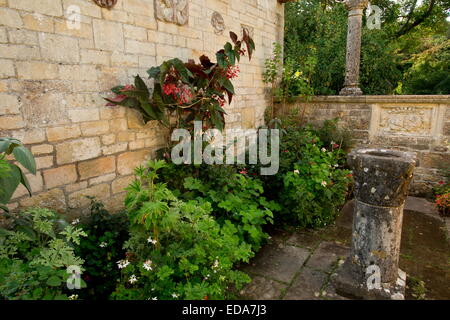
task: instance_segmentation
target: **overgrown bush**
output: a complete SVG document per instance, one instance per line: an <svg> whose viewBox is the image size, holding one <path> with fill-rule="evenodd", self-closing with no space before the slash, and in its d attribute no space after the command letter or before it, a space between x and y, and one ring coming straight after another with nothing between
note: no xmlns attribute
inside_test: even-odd
<svg viewBox="0 0 450 320"><path fill-rule="evenodd" d="M253 254L250 244L241 241L236 227L229 219L220 224L211 214L212 208L210 203L203 199L185 201L178 199L165 183L159 181L158 171L166 165L164 161L149 161L147 167L136 168L136 179L127 189L128 193L125 201L131 224L130 231L131 239L124 244L127 251L126 257L117 262L122 271L121 281L112 297L118 299L220 299L226 297L226 288L233 283L238 287L250 279L242 272L233 270L234 265L241 261L247 261Z"/></svg>
<svg viewBox="0 0 450 320"><path fill-rule="evenodd" d="M0 228L0 298L11 300L38 300L42 299L47 300L55 299L60 300L68 299L69 290L66 283L70 274L66 271L68 266L78 266L82 272L83 260L75 254L74 246L80 244L80 238L87 235L81 229L68 223L51 210L39 208L29 208L14 219L11 229ZM85 284L81 279L80 283L84 288Z"/></svg>

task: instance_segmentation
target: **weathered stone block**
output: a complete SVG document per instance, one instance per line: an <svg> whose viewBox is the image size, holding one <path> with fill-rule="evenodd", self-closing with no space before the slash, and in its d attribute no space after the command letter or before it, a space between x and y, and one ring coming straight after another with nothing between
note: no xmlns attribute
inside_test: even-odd
<svg viewBox="0 0 450 320"><path fill-rule="evenodd" d="M90 200L86 196L94 197L98 200L102 201L110 197L110 186L107 184L99 184L70 194L68 199L68 204L70 208L82 208L87 206L90 204Z"/></svg>
<svg viewBox="0 0 450 320"><path fill-rule="evenodd" d="M58 67L56 64L52 64L44 62L34 61L21 61L16 63L18 77L19 79L40 80L47 80L45 79L51 80L59 78Z"/></svg>
<svg viewBox="0 0 450 320"><path fill-rule="evenodd" d="M22 128L25 126L25 122L23 120L22 116L18 115L13 115L11 116L0 116L0 127L4 130L15 129Z"/></svg>
<svg viewBox="0 0 450 320"><path fill-rule="evenodd" d="M53 169L45 170L43 173L46 186L49 190L55 187L64 185L76 182L78 178L75 165L67 165L65 166L61 166Z"/></svg>
<svg viewBox="0 0 450 320"><path fill-rule="evenodd" d="M13 95L7 94L2 94L4 93L0 94L0 115L15 114L19 114L20 112L20 105L18 97Z"/></svg>
<svg viewBox="0 0 450 320"><path fill-rule="evenodd" d="M43 144L41 145L32 146L31 148L31 152L33 153L33 155L37 156L45 154L49 154L53 152L54 148L53 145L47 144Z"/></svg>
<svg viewBox="0 0 450 320"><path fill-rule="evenodd" d="M58 141L68 139L76 138L82 135L81 134L81 133L79 125L66 125L68 126L56 127L51 127L46 129L47 131L47 135L48 141L52 142L53 141Z"/></svg>
<svg viewBox="0 0 450 320"><path fill-rule="evenodd" d="M104 146L102 149L103 156L104 155L109 155L118 153L127 150L128 144L127 142L122 142L124 143L116 143L108 146Z"/></svg>
<svg viewBox="0 0 450 320"><path fill-rule="evenodd" d="M69 119L73 122L81 122L94 121L99 120L100 116L99 115L99 110L97 109L71 109L73 110L68 110L68 115ZM91 129L87 129L87 127L85 127L85 131L91 131L92 133L92 126Z"/></svg>
<svg viewBox="0 0 450 320"><path fill-rule="evenodd" d="M30 198L26 198L20 201L20 207L42 207L51 209L56 211L60 213L65 213L67 207L64 194L61 189L54 189L40 194L34 195Z"/></svg>
<svg viewBox="0 0 450 320"><path fill-rule="evenodd" d="M130 175L128 176L121 176L113 181L112 184L112 193L115 194L119 193L124 192L124 189L135 179L134 175Z"/></svg>
<svg viewBox="0 0 450 320"><path fill-rule="evenodd" d="M15 0L8 4L12 8L13 8L31 12L54 16L63 16L63 11L62 6L60 1L35 0L31 1L27 0Z"/></svg>
<svg viewBox="0 0 450 320"><path fill-rule="evenodd" d="M71 63L77 63L80 61L78 43L76 39L69 37L52 34L40 33L39 36L40 47L42 56L43 59L56 62Z"/></svg>
<svg viewBox="0 0 450 320"><path fill-rule="evenodd" d="M61 143L56 146L57 162L59 164L73 163L73 162L95 158L101 154L101 147L100 140L98 137L88 138L75 140Z"/></svg>
<svg viewBox="0 0 450 320"><path fill-rule="evenodd" d="M78 168L79 173L82 180L93 177L102 175L107 173L114 172L116 168L114 155L109 157L102 157L97 159L79 163Z"/></svg>
<svg viewBox="0 0 450 320"><path fill-rule="evenodd" d="M96 49L115 51L124 51L124 41L122 25L118 23L108 21L93 19L93 25L95 45Z"/></svg>
<svg viewBox="0 0 450 320"><path fill-rule="evenodd" d="M123 175L127 175L133 173L134 168L140 165L146 160L150 157L150 152L146 150L141 150L143 151L127 152L122 154L118 156L117 165L119 174Z"/></svg>
<svg viewBox="0 0 450 320"><path fill-rule="evenodd" d="M19 28L23 26L22 20L18 12L17 11L6 8L0 8L0 24L6 26L15 28Z"/></svg>
<svg viewBox="0 0 450 320"><path fill-rule="evenodd" d="M0 59L0 78L4 78L13 77L15 76L14 64L13 61L4 59Z"/></svg>
<svg viewBox="0 0 450 320"><path fill-rule="evenodd" d="M86 136L90 136L95 135L95 136L108 133L109 131L109 122L106 120L102 120L98 121L94 121L83 123L81 123L81 130L83 135Z"/></svg>
<svg viewBox="0 0 450 320"><path fill-rule="evenodd" d="M35 157L36 165L38 170L52 167L54 163L53 158L53 156L46 156L42 157Z"/></svg>

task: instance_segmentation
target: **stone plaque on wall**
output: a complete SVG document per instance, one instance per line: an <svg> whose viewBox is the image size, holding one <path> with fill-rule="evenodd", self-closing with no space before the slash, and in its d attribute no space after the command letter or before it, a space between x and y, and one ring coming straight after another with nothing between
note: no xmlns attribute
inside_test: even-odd
<svg viewBox="0 0 450 320"><path fill-rule="evenodd" d="M394 108L382 108L380 116L379 132L385 134L404 134L413 133L423 135L431 135L432 108L408 107L396 107Z"/></svg>
<svg viewBox="0 0 450 320"><path fill-rule="evenodd" d="M441 127L443 112L439 105L400 105L378 104L373 106L370 127L370 134L372 137L377 136L413 136L432 137L436 135L441 131Z"/></svg>
<svg viewBox="0 0 450 320"><path fill-rule="evenodd" d="M189 0L155 0L155 15L158 20L165 22L174 23L180 25L184 25L188 23L189 19Z"/></svg>

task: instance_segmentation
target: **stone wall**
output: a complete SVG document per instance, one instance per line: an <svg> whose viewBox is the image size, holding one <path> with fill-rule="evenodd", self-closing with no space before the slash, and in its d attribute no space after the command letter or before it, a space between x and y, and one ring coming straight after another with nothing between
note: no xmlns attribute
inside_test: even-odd
<svg viewBox="0 0 450 320"><path fill-rule="evenodd" d="M340 126L349 128L352 132L356 143L356 147L366 146L387 148L418 152L418 165L415 170L415 174L410 193L425 196L430 195L430 190L433 185L444 179L443 170L450 170L450 95L406 96L323 96L315 97L306 103L302 98L284 105L280 104L276 106L277 114L284 114L294 109L298 109L300 116L304 111L304 119L309 122L319 123L327 119L340 118Z"/></svg>
<svg viewBox="0 0 450 320"><path fill-rule="evenodd" d="M92 0L0 0L0 136L12 136L20 139L31 149L37 160L38 174L28 176L34 193L31 199L22 186L17 190L10 205L11 209L34 205L48 206L63 211L76 211L87 206L89 201L83 195L93 195L104 201L108 208L115 209L121 207L125 186L132 180L132 169L163 145L162 130L154 121L144 126L138 115L122 107L105 107L104 97L110 94L109 89L115 85L130 83L136 73L146 78L146 70L169 58L196 59L204 53L215 59L215 52L229 40L229 31L240 33L244 27L249 29L256 44L256 52L251 62L242 59L240 77L234 81L237 94L231 106L227 107L227 127L255 127L262 123L266 100L262 78L264 60L271 55L273 41L282 42L283 32L283 6L275 0L197 0L181 1L182 12L174 18L165 10L155 15L155 8L160 8L161 0L119 0L111 10L99 8ZM73 29L67 24L68 9L72 5L79 6L81 14L80 29Z"/></svg>

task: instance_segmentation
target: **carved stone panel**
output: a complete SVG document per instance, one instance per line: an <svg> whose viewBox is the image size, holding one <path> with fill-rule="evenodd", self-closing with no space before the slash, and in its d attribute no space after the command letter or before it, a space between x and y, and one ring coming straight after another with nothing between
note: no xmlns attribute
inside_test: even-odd
<svg viewBox="0 0 450 320"><path fill-rule="evenodd" d="M96 4L103 8L111 9L112 7L116 5L117 1L118 0L93 0Z"/></svg>
<svg viewBox="0 0 450 320"><path fill-rule="evenodd" d="M225 25L224 20L221 14L215 11L212 15L211 23L215 31L213 31L217 34L222 34L225 29Z"/></svg>
<svg viewBox="0 0 450 320"><path fill-rule="evenodd" d="M189 19L189 0L155 0L155 13L156 19L165 22L174 23L180 25L184 25L188 23Z"/></svg>
<svg viewBox="0 0 450 320"><path fill-rule="evenodd" d="M431 135L432 112L432 108L408 107L397 107L393 108L381 108L380 113L379 134L410 134L412 133L420 135Z"/></svg>

